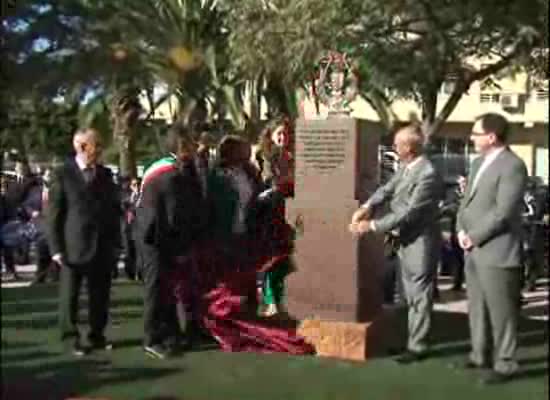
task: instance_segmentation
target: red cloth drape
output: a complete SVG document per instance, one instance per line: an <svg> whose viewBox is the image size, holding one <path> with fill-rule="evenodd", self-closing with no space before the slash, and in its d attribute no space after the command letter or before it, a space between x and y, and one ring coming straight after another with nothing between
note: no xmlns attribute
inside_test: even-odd
<svg viewBox="0 0 550 400"><path fill-rule="evenodd" d="M296 326L279 324L253 317L245 311L250 306L245 302L255 296L256 272L265 271L276 265L278 260L290 256L290 246L281 246L276 252L268 251L256 240L239 244L241 257L228 257L227 250L215 243L209 243L196 248L188 261L167 274L163 279L170 297L167 301L180 301L186 304L191 304L196 317L218 342L224 352L249 351L266 353L281 352L299 355L314 353L314 348L296 333Z"/></svg>

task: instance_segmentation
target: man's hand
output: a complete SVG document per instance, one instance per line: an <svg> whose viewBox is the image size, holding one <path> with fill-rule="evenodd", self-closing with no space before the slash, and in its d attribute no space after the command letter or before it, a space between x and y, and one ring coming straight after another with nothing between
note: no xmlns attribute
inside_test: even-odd
<svg viewBox="0 0 550 400"><path fill-rule="evenodd" d="M60 253L58 253L54 255L53 254L52 259L53 261L60 266L63 266L64 264L64 258L62 254Z"/></svg>
<svg viewBox="0 0 550 400"><path fill-rule="evenodd" d="M372 231L372 225L371 221L367 220L363 220L358 222L350 224L349 229L352 234L360 236L369 232Z"/></svg>
<svg viewBox="0 0 550 400"><path fill-rule="evenodd" d="M371 209L369 208L362 207L357 210L353 213L351 224L355 224L360 222L362 220L366 220L370 218L371 216Z"/></svg>
<svg viewBox="0 0 550 400"><path fill-rule="evenodd" d="M471 239L464 231L460 231L458 234L458 242L461 248L466 251L470 251L473 247L473 244Z"/></svg>

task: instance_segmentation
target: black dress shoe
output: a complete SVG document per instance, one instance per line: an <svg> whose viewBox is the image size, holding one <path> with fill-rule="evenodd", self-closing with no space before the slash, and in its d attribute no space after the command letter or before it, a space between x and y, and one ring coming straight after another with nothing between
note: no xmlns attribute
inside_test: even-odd
<svg viewBox="0 0 550 400"><path fill-rule="evenodd" d="M491 371L481 378L481 382L486 385L492 385L501 384L506 382L512 379L512 375L508 374L503 374L496 371Z"/></svg>
<svg viewBox="0 0 550 400"><path fill-rule="evenodd" d="M418 352L406 351L406 352L396 358L396 362L400 364L404 364L404 365L413 363L418 362L424 360L427 356L428 355L424 352Z"/></svg>
<svg viewBox="0 0 550 400"><path fill-rule="evenodd" d="M147 355L152 358L159 359L167 359L170 354L168 350L165 346L158 344L154 344L156 345L152 345L144 346L144 350L146 354Z"/></svg>
<svg viewBox="0 0 550 400"><path fill-rule="evenodd" d="M401 355L407 351L408 350L404 347L389 347L387 350L387 354L390 356L397 356Z"/></svg>
<svg viewBox="0 0 550 400"><path fill-rule="evenodd" d="M91 345L90 349L94 351L111 351L113 348L113 344L110 342L105 340L103 341L92 342Z"/></svg>
<svg viewBox="0 0 550 400"><path fill-rule="evenodd" d="M72 348L72 355L74 355L76 357L82 357L88 354L89 354L89 349L81 345L79 341L75 342Z"/></svg>

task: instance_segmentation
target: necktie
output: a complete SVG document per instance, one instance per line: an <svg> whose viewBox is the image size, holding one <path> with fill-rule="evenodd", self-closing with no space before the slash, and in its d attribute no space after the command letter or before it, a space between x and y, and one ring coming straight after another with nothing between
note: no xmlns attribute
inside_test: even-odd
<svg viewBox="0 0 550 400"><path fill-rule="evenodd" d="M82 170L86 183L90 183L93 180L94 176L94 172L93 168L87 167Z"/></svg>
<svg viewBox="0 0 550 400"><path fill-rule="evenodd" d="M48 205L49 195L48 190L47 188L43 188L42 191L42 210L46 210Z"/></svg>

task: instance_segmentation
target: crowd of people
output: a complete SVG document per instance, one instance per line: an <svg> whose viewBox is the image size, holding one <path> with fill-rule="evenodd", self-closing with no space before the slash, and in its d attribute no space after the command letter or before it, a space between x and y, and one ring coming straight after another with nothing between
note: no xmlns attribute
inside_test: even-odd
<svg viewBox="0 0 550 400"><path fill-rule="evenodd" d="M39 180L20 169L13 183L2 180L1 213L3 227L15 216L34 223L38 254L37 282L43 280L53 268L60 287L60 339L74 355L82 356L93 350L113 348L104 333L108 320L111 283L118 270L117 265L121 248L127 277L144 282L144 352L151 357L163 359L178 352L206 336L214 339L224 351L285 352L310 355L315 349L297 334L294 326L274 323L273 315L285 314L285 278L292 270L294 229L285 221L285 199L293 194L292 154L289 148L289 124L265 128L254 155L251 145L239 136L225 135L218 144L216 156L212 157L213 140L207 132L198 137L177 123L167 133L167 154L147 167L141 181L135 177L114 179L111 171L99 163L102 147L95 129L78 129L73 138L75 155L53 173L47 170ZM473 350L464 368L493 367L487 382L507 381L517 370L516 356L520 285L533 286L538 276L540 245L528 246L540 232L526 235L525 222L540 218L540 207L530 196L526 167L507 147L508 122L498 114L485 114L476 120L470 137L481 157L474 161L469 176L460 178L457 188L447 192L439 171L423 152L425 140L420 127L414 124L400 128L394 136L394 147L400 161L400 169L355 212L348 229L356 236L377 232L391 237L391 254L399 264L399 286L408 311L408 337L406 350L397 360L407 364L424 359L428 353L438 266L452 264L454 290L461 290L465 279ZM85 280L89 299L89 346L84 346L77 326L80 289ZM3 234L1 250L6 268L15 275L12 259L13 247Z"/></svg>
<svg viewBox="0 0 550 400"><path fill-rule="evenodd" d="M129 278L142 280L144 290L144 352L151 357L164 358L177 352L206 336L215 339L224 350L231 351L250 350L272 352L313 353L313 348L297 335L294 327L275 324L260 319L285 312L283 297L285 277L292 269L293 229L285 222L284 198L291 194L292 180L286 130L288 126L283 124L276 129L266 128L257 152L253 157L251 145L238 136L226 135L219 144L216 158L211 157L212 140L206 132L198 138L181 126L175 125L167 133L167 155L147 167L141 180L120 178L115 182L112 172L99 162L102 150L98 133L93 128L76 131L73 140L74 154L48 178L46 220L44 230L49 258L59 270L59 315L61 340L68 351L79 357L93 350L113 348L104 333L108 319L111 282L116 273L120 249L124 249L125 272ZM83 283L87 284L89 327L86 346L77 327L80 294Z"/></svg>

